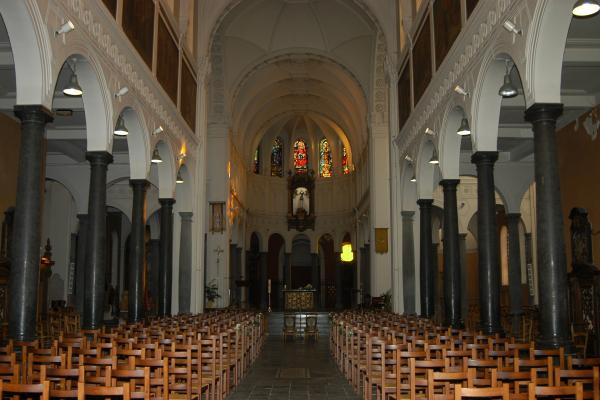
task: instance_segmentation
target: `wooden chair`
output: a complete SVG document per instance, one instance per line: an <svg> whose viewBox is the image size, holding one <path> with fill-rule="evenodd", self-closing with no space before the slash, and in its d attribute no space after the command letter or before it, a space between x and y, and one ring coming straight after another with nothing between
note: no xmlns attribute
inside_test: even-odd
<svg viewBox="0 0 600 400"><path fill-rule="evenodd" d="M578 354L585 358L587 357L587 352L589 336L589 330L582 327L577 328L571 323L571 334L573 343L576 350Z"/></svg>
<svg viewBox="0 0 600 400"><path fill-rule="evenodd" d="M40 384L29 384L7 383L0 381L0 399L3 399L7 396L14 396L17 398L21 398L25 396L32 395L36 396L41 400L49 400L49 384L47 381Z"/></svg>
<svg viewBox="0 0 600 400"><path fill-rule="evenodd" d="M78 385L78 400L85 400L88 396L93 397L120 397L124 400L130 400L130 388L128 383L124 383L123 386L112 387L100 386L95 386L87 385L81 382Z"/></svg>
<svg viewBox="0 0 600 400"><path fill-rule="evenodd" d="M428 370L428 387L427 391L429 400L449 400L454 398L454 388L456 384L460 384L464 387L471 387L473 384L473 380L476 372L472 369L469 369L465 372L439 372L432 370Z"/></svg>
<svg viewBox="0 0 600 400"><path fill-rule="evenodd" d="M539 398L550 397L555 399L557 398L564 397L571 398L575 397L576 400L583 400L583 387L581 382L577 382L575 386L539 386L532 382L529 385L528 391L529 393L529 400L534 400Z"/></svg>
<svg viewBox="0 0 600 400"><path fill-rule="evenodd" d="M317 315L313 314L311 314L306 316L306 325L304 331L304 341L307 341L309 337L313 338L315 342L317 342L319 333L317 325Z"/></svg>
<svg viewBox="0 0 600 400"><path fill-rule="evenodd" d="M577 382L582 382L584 391L582 396L586 399L600 400L600 367L594 367L591 369L582 369L572 370L574 369L564 370L558 368L554 370L555 377L554 378L554 384L557 386L572 386ZM590 389L592 390L585 390Z"/></svg>
<svg viewBox="0 0 600 400"><path fill-rule="evenodd" d="M283 338L285 343L288 336L291 336L293 340L297 333L296 326L296 318L295 314L285 314L284 316L283 333Z"/></svg>
<svg viewBox="0 0 600 400"><path fill-rule="evenodd" d="M510 400L509 392L509 388L507 384L504 384L500 387L491 387L469 388L463 388L461 384L455 384L454 400L459 400L465 398L502 398L502 400Z"/></svg>
<svg viewBox="0 0 600 400"><path fill-rule="evenodd" d="M128 383L130 390L130 399L150 399L150 367L145 367L142 369L138 368L130 369L119 368L111 370L111 386L123 386L123 384Z"/></svg>

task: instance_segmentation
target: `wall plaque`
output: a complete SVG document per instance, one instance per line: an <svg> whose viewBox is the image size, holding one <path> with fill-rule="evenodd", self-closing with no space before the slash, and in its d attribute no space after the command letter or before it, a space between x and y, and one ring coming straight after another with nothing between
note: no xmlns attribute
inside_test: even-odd
<svg viewBox="0 0 600 400"><path fill-rule="evenodd" d="M388 228L375 228L375 249L376 253L387 253L388 251Z"/></svg>

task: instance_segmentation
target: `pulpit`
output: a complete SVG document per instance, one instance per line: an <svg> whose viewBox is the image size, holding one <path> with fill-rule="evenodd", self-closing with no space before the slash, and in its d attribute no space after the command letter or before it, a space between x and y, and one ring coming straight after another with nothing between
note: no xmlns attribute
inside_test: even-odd
<svg viewBox="0 0 600 400"><path fill-rule="evenodd" d="M583 328L589 332L588 354L600 354L600 269L593 264L591 233L591 225L587 217L587 211L582 208L573 208L569 216L572 222L571 227L572 259L572 272L568 274L571 316L571 322L577 328Z"/></svg>
<svg viewBox="0 0 600 400"><path fill-rule="evenodd" d="M316 290L312 289L299 289L295 290L283 290L284 298L284 307L285 311L310 311L315 309L315 296Z"/></svg>

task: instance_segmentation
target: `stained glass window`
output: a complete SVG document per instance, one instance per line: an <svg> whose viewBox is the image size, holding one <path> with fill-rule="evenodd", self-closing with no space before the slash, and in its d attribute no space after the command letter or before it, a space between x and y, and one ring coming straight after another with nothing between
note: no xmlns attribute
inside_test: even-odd
<svg viewBox="0 0 600 400"><path fill-rule="evenodd" d="M271 176L283 177L283 145L281 137L276 137L273 142L271 153Z"/></svg>
<svg viewBox="0 0 600 400"><path fill-rule="evenodd" d="M296 173L306 173L308 170L308 158L306 145L304 139L298 139L294 144L294 165Z"/></svg>
<svg viewBox="0 0 600 400"><path fill-rule="evenodd" d="M328 178L332 176L332 159L331 152L328 140L324 137L319 143L319 152L320 156L319 161L319 176Z"/></svg>
<svg viewBox="0 0 600 400"><path fill-rule="evenodd" d="M253 171L255 174L259 174L260 172L260 147L261 146L257 147L254 153L253 160Z"/></svg>
<svg viewBox="0 0 600 400"><path fill-rule="evenodd" d="M350 168L348 164L348 158L347 151L345 146L343 146L342 151L342 172L344 175L350 173Z"/></svg>

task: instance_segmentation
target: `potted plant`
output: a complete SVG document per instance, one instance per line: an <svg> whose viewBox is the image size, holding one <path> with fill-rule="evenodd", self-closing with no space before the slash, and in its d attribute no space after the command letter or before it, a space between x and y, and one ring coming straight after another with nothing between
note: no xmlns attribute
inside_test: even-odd
<svg viewBox="0 0 600 400"><path fill-rule="evenodd" d="M214 308L215 304L215 300L221 297L219 293L218 292L218 287L216 282L214 278L208 285L205 285L205 297L207 301L207 303L206 307L209 308Z"/></svg>

